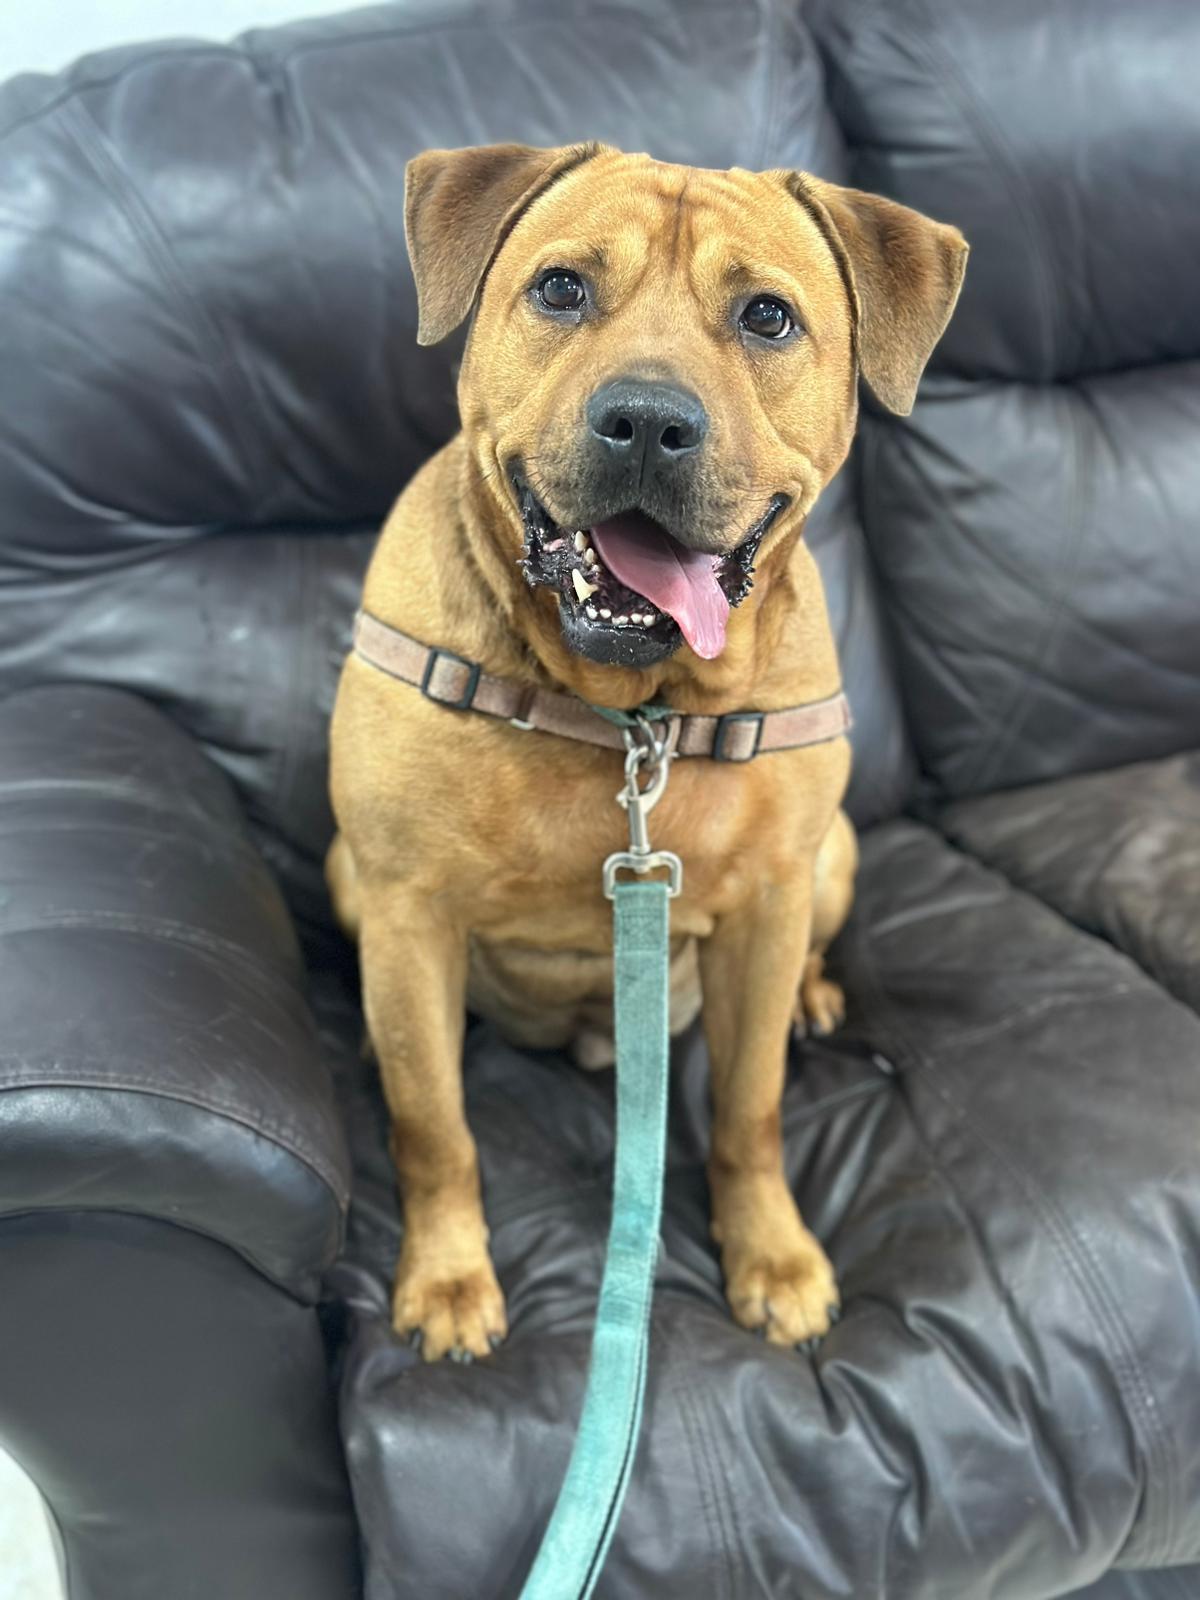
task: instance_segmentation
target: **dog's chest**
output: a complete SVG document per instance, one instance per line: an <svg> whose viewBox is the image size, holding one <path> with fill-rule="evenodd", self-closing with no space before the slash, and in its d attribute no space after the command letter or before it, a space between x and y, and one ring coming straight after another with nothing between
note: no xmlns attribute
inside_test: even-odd
<svg viewBox="0 0 1200 1600"><path fill-rule="evenodd" d="M505 769L475 833L468 873L472 922L494 936L548 948L607 949L610 941L610 910L601 890L601 866L610 853L629 849L629 821L616 799L622 776L620 757L565 747L547 765ZM674 851L684 863L684 892L673 908L673 927L677 933L706 936L716 920L766 885L802 868L815 853L839 797L845 760L830 747L778 754L741 767L685 758L673 763L666 791L647 819L652 847Z"/></svg>

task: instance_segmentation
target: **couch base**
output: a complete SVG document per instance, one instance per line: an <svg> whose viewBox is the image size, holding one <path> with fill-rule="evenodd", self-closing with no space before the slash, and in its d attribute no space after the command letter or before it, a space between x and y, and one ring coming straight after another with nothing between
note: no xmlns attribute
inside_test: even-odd
<svg viewBox="0 0 1200 1600"><path fill-rule="evenodd" d="M271 1285L228 1248L170 1224L111 1213L57 1213L12 1218L0 1224L0 1281L5 1285L0 1330L0 1441L40 1488L58 1525L71 1600L276 1600L356 1600L361 1593L356 1531L337 1432L334 1403L317 1314Z"/></svg>

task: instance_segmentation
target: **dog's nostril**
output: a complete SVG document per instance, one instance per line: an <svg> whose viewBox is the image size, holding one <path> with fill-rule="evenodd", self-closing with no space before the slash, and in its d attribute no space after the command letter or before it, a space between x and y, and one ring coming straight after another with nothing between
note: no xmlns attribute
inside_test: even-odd
<svg viewBox="0 0 1200 1600"><path fill-rule="evenodd" d="M689 392L657 380L617 379L598 390L589 400L585 417L594 437L604 442L610 461L627 463L657 463L657 468L676 465L704 441L709 422L700 399Z"/></svg>

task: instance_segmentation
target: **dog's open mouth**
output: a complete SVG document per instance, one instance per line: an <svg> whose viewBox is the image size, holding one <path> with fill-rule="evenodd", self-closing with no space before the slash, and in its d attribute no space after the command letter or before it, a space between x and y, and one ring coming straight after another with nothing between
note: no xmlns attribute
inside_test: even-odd
<svg viewBox="0 0 1200 1600"><path fill-rule="evenodd" d="M628 665L645 665L670 655L684 640L703 659L714 659L724 650L728 613L751 591L754 560L765 535L787 498L779 494L735 550L719 556L686 548L649 515L635 508L580 528L557 525L524 481L515 482L525 530L522 566L530 586L556 588L567 642L592 659Z"/></svg>

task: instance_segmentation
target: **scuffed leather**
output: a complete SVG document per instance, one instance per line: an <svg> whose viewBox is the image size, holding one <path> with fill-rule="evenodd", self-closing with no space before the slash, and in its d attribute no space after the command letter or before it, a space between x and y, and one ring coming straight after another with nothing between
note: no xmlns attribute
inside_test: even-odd
<svg viewBox="0 0 1200 1600"><path fill-rule="evenodd" d="M246 833L227 782L179 730L150 707L120 692L86 687L18 691L0 704L0 1215L47 1209L123 1210L169 1220L222 1240L291 1291L309 1297L338 1248L348 1180L344 1138L303 995L298 948L281 899Z"/></svg>
<svg viewBox="0 0 1200 1600"><path fill-rule="evenodd" d="M804 1214L833 1255L846 1312L814 1359L768 1347L732 1324L710 1239L703 1167L708 1128L706 1062L694 1036L679 1050L671 1115L668 1188L653 1326L647 1416L629 1498L597 1593L601 1600L690 1600L695 1594L813 1600L878 1595L897 1600L1046 1600L1090 1583L1116 1562L1136 1567L1200 1562L1199 1228L1195 1180L1200 1101L1200 1021L1122 956L915 824L896 822L866 836L859 904L837 954L851 1019L844 1034L797 1048L784 1106L788 1172ZM351 1312L342 1394L348 1454L368 1551L368 1600L514 1600L564 1467L581 1393L605 1231L612 1144L611 1082L552 1057L517 1054L480 1026L467 1041L466 1100L480 1151L492 1244L513 1328L499 1355L470 1369L426 1366L388 1331L388 1288L400 1233L375 1081L354 1056L357 1008L330 983L316 1006L331 1053L335 1050L359 1163L347 1255L330 1281Z"/></svg>
<svg viewBox="0 0 1200 1600"><path fill-rule="evenodd" d="M868 414L858 455L862 519L887 597L911 727L922 765L940 795L956 797L1200 748L1200 542L1194 535L1200 488L1200 301L1193 284L1200 249L1200 208L1195 203L1195 154L1200 135L1194 64L1200 57L1200 9L1170 0L1004 0L814 0L809 13L826 62L831 103L849 143L854 181L959 224L972 246L963 293L911 419Z"/></svg>
<svg viewBox="0 0 1200 1600"><path fill-rule="evenodd" d="M1200 1011L1200 756L1199 752L1094 775L1085 775L956 803L942 810L937 822L954 841L1051 905L1075 923L1112 942L1194 1010Z"/></svg>

